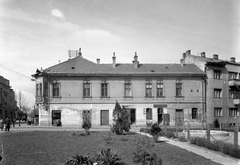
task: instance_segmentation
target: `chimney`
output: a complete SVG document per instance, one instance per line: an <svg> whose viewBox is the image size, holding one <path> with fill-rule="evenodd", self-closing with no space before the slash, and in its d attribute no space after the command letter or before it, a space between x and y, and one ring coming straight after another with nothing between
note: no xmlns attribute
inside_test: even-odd
<svg viewBox="0 0 240 165"><path fill-rule="evenodd" d="M218 54L214 54L213 57L214 60L218 60Z"/></svg>
<svg viewBox="0 0 240 165"><path fill-rule="evenodd" d="M97 64L100 64L100 59L95 59L97 60Z"/></svg>
<svg viewBox="0 0 240 165"><path fill-rule="evenodd" d="M186 53L183 53L182 58L185 59L186 57Z"/></svg>
<svg viewBox="0 0 240 165"><path fill-rule="evenodd" d="M235 57L231 57L230 60L230 62L234 62L235 63L236 62Z"/></svg>
<svg viewBox="0 0 240 165"><path fill-rule="evenodd" d="M116 66L116 61L115 52L113 52L113 58L112 56L113 64L112 65L114 69Z"/></svg>
<svg viewBox="0 0 240 165"><path fill-rule="evenodd" d="M79 48L78 56L82 57L82 55L81 48Z"/></svg>
<svg viewBox="0 0 240 165"><path fill-rule="evenodd" d="M182 67L185 65L184 59L180 59L180 63Z"/></svg>
<svg viewBox="0 0 240 165"><path fill-rule="evenodd" d="M134 68L138 68L138 62L139 64L138 59L137 52L135 52L134 61L133 60L134 66Z"/></svg>
<svg viewBox="0 0 240 165"><path fill-rule="evenodd" d="M186 52L186 56L191 55L191 50L187 50Z"/></svg>
<svg viewBox="0 0 240 165"><path fill-rule="evenodd" d="M205 58L206 56L205 52L202 52L201 55L201 57Z"/></svg>

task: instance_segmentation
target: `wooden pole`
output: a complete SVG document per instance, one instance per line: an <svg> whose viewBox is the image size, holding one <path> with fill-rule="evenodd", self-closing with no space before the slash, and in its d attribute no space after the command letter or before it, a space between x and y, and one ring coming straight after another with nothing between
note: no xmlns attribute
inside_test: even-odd
<svg viewBox="0 0 240 165"><path fill-rule="evenodd" d="M234 132L234 147L237 148L238 148L238 135L239 127L239 123L237 120L237 124L236 122L237 125L236 128Z"/></svg>
<svg viewBox="0 0 240 165"><path fill-rule="evenodd" d="M209 145L210 141L210 125L208 123L207 128L207 142Z"/></svg>
<svg viewBox="0 0 240 165"><path fill-rule="evenodd" d="M188 123L188 130L187 139L190 140L190 123Z"/></svg>

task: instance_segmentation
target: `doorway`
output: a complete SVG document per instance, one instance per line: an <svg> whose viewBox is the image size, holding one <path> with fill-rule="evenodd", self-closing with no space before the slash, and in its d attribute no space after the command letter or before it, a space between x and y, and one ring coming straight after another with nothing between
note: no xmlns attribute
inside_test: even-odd
<svg viewBox="0 0 240 165"><path fill-rule="evenodd" d="M183 109L176 109L175 114L175 125L178 126L183 126L184 118L184 113Z"/></svg>
<svg viewBox="0 0 240 165"><path fill-rule="evenodd" d="M101 110L101 125L109 125L109 110Z"/></svg>
<svg viewBox="0 0 240 165"><path fill-rule="evenodd" d="M161 124L163 121L163 108L158 108L157 111L158 120L158 124L159 124L163 125Z"/></svg>

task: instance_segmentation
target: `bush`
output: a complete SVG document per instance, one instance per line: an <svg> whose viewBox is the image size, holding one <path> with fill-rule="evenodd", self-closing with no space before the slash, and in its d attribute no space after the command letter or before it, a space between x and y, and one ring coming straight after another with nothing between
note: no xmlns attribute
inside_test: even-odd
<svg viewBox="0 0 240 165"><path fill-rule="evenodd" d="M162 130L158 124L157 123L153 123L155 124L152 124L150 129L150 133L153 137L155 142L159 141L158 140L158 137L162 135L163 135Z"/></svg>
<svg viewBox="0 0 240 165"><path fill-rule="evenodd" d="M176 138L175 131L171 130L166 130L168 131L163 131L164 136L166 136L168 138Z"/></svg>
<svg viewBox="0 0 240 165"><path fill-rule="evenodd" d="M192 139L191 137L190 143L198 146L207 148L215 151L219 151L223 153L232 157L237 158L239 159L240 157L240 147L235 147L233 144L221 142L222 141L215 141L208 143L206 139L205 138L197 137L193 137Z"/></svg>
<svg viewBox="0 0 240 165"><path fill-rule="evenodd" d="M91 159L90 160L90 156L74 155L76 156L71 156L73 157L64 164L66 165L92 165L93 163Z"/></svg>
<svg viewBox="0 0 240 165"><path fill-rule="evenodd" d="M115 108L113 112L113 122L114 122L111 128L111 131L117 134L118 135L122 135L123 133L123 131L128 132L129 132L129 131L131 127L130 117L128 112L127 111L125 107L120 108L122 107L120 105L116 100Z"/></svg>
<svg viewBox="0 0 240 165"><path fill-rule="evenodd" d="M90 129L91 127L91 123L90 119L87 119L83 121L82 128L86 130L86 129Z"/></svg>
<svg viewBox="0 0 240 165"><path fill-rule="evenodd" d="M147 136L140 138L136 141L136 150L133 152L134 160L135 163L141 163L143 165L162 165L162 159L158 158L156 154L151 151L153 150L150 150L154 147L154 143L151 143L151 142Z"/></svg>
<svg viewBox="0 0 240 165"><path fill-rule="evenodd" d="M215 128L219 128L220 126L218 119L215 119L214 122L214 126Z"/></svg>
<svg viewBox="0 0 240 165"><path fill-rule="evenodd" d="M187 141L186 137L182 135L183 136L178 136L177 139L182 142L187 142Z"/></svg>
<svg viewBox="0 0 240 165"><path fill-rule="evenodd" d="M122 161L122 158L118 155L117 151L113 149L110 147L102 149L95 157L95 162L97 162L102 165L122 165L126 164Z"/></svg>

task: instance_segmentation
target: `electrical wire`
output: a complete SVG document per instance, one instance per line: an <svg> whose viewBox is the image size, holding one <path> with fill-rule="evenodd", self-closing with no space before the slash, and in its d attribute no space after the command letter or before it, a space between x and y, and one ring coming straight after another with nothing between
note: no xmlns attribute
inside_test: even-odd
<svg viewBox="0 0 240 165"><path fill-rule="evenodd" d="M9 71L22 76L28 79L32 79L32 77L28 76L25 75L21 73L7 67L1 64L0 63L0 67L4 69L5 70Z"/></svg>

